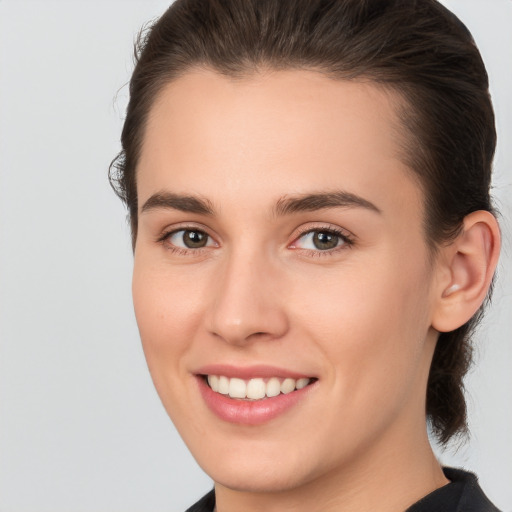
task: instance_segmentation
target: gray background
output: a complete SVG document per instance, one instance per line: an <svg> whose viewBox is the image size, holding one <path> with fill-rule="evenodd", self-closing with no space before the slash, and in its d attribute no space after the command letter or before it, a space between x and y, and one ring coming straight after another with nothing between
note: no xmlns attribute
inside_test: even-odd
<svg viewBox="0 0 512 512"><path fill-rule="evenodd" d="M110 189L106 178L108 164L119 149L118 143L127 96L126 84L132 67L132 40L144 22L164 12L167 1L36 1L0 0L0 512L46 512L182 511L212 485L185 449L159 402L146 369L132 309L130 291L132 257L124 209ZM472 31L489 67L500 139L495 168L495 192L503 217L504 248L493 307L478 337L478 365L468 379L472 440L466 445L440 455L444 462L476 470L489 496L506 511L512 511L512 344L512 284L511 261L512 192L512 8L511 0L445 0Z"/></svg>

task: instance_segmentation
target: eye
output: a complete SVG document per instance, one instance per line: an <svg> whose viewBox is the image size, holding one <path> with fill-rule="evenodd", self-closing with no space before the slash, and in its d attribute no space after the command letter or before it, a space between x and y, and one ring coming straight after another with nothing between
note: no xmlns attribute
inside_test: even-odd
<svg viewBox="0 0 512 512"><path fill-rule="evenodd" d="M331 251L352 244L352 240L348 236L337 230L331 228L329 229L318 229L310 230L304 233L295 240L290 248L317 251Z"/></svg>
<svg viewBox="0 0 512 512"><path fill-rule="evenodd" d="M216 245L208 234L203 231L195 229L180 229L167 234L164 238L166 242L176 248L185 249L200 249L202 248Z"/></svg>

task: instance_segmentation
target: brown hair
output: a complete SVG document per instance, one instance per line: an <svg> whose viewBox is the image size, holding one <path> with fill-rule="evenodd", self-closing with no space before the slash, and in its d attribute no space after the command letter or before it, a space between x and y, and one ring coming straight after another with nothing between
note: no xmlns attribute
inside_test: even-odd
<svg viewBox="0 0 512 512"><path fill-rule="evenodd" d="M475 210L493 211L489 194L492 162L496 141L493 111L488 91L488 77L480 55L468 30L454 15L435 0L177 0L150 28L142 33L136 46L136 66L130 82L130 100L122 134L122 150L110 166L110 179L115 191L128 206L134 245L137 237L137 210L136 169L149 111L162 87L194 66L203 66L233 77L249 75L260 68L317 70L334 79L368 79L397 91L405 101L399 113L407 137L406 160L424 190L426 214L425 225L426 239L433 251L457 235L466 215ZM434 432L442 443L467 430L463 380L471 362L470 337L481 315L481 310L469 322L452 332L440 334L430 371L426 401L427 414Z"/></svg>

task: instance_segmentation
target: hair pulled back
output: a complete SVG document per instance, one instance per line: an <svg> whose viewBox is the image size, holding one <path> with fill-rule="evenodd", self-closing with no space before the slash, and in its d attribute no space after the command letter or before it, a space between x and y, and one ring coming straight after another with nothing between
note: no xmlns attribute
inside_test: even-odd
<svg viewBox="0 0 512 512"><path fill-rule="evenodd" d="M399 93L404 101L398 113L406 135L405 160L423 189L425 197L425 237L433 251L459 234L465 215L477 210L493 211L489 192L496 137L493 111L488 90L488 77L479 52L468 30L454 15L435 0L177 0L151 27L142 32L136 45L136 66L130 82L130 98L121 139L123 148L110 167L110 179L115 191L128 207L134 245L137 237L138 206L136 184L136 170L149 111L161 89L193 67L206 67L231 77L244 77L260 69L311 69L340 80L371 80ZM434 432L442 443L467 430L463 380L471 362L470 337L481 315L481 309L469 322L452 332L440 334L429 375L426 404L426 411Z"/></svg>

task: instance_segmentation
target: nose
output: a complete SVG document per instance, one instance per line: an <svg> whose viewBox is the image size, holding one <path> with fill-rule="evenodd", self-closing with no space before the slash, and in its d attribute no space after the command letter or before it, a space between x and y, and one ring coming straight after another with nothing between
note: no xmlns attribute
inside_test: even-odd
<svg viewBox="0 0 512 512"><path fill-rule="evenodd" d="M285 305L282 300L282 281L279 277L280 273L278 269L272 266L268 260L260 255L233 255L223 262L221 271L216 275L215 287L210 309L207 315L207 324L210 332L214 335L233 345L243 345L256 340L269 340L281 338L289 328Z"/></svg>

